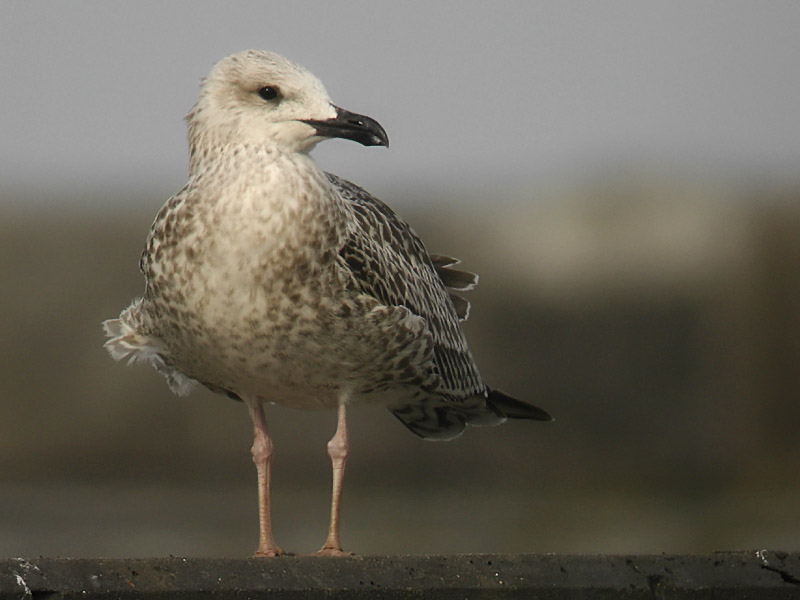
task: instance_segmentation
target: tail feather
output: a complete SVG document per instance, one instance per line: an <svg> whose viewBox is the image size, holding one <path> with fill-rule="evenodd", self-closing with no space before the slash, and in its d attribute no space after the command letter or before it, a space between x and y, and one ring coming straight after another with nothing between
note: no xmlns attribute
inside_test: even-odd
<svg viewBox="0 0 800 600"><path fill-rule="evenodd" d="M510 396L499 390L494 389L490 389L487 398L487 403L508 418L517 419L526 419L542 421L550 421L554 420L552 416L544 410L529 403L521 401Z"/></svg>
<svg viewBox="0 0 800 600"><path fill-rule="evenodd" d="M478 426L497 425L503 423L507 418L552 421L553 419L547 412L533 405L516 399L498 390L488 389L488 397L476 396L461 404L448 403L440 397L419 395L409 398L406 402L390 405L389 410L409 429L418 436L430 440L451 440L461 435L466 425Z"/></svg>
<svg viewBox="0 0 800 600"><path fill-rule="evenodd" d="M390 411L411 431L418 436L427 440L447 441L460 436L465 428L466 420L462 414L442 404L440 400L433 398L418 398L407 404L390 407Z"/></svg>

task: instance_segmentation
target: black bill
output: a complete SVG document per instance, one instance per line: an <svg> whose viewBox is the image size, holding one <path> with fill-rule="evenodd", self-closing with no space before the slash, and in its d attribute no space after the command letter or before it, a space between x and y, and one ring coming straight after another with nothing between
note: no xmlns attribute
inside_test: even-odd
<svg viewBox="0 0 800 600"><path fill-rule="evenodd" d="M362 115L356 114L334 106L336 110L336 117L328 120L304 120L302 121L314 127L318 135L326 137L334 137L352 140L367 146L384 146L388 147L389 143L387 134L381 125L372 118Z"/></svg>

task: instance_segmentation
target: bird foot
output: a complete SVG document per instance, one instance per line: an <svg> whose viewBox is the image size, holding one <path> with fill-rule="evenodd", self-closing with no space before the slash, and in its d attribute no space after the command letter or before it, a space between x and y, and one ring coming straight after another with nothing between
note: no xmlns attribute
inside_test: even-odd
<svg viewBox="0 0 800 600"><path fill-rule="evenodd" d="M343 551L341 548L324 546L317 551L311 554L311 556L354 556L356 553Z"/></svg>
<svg viewBox="0 0 800 600"><path fill-rule="evenodd" d="M268 548L264 549L260 548L254 553L254 557L272 557L281 556L286 554L283 550L276 546Z"/></svg>

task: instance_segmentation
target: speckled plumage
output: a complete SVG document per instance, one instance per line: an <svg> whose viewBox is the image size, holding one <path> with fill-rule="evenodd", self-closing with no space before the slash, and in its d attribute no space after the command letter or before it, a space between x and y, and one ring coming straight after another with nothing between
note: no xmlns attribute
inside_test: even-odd
<svg viewBox="0 0 800 600"><path fill-rule="evenodd" d="M383 402L412 432L427 438L448 439L459 435L466 424L495 424L511 417L546 419L547 413L490 389L482 379L468 349L460 323L468 315L469 303L453 291L469 289L478 281L476 275L452 268L458 261L448 256L430 255L412 229L386 205L356 185L320 170L307 152L324 137L348 137L369 145L388 143L378 123L333 106L319 81L299 66L269 52L249 51L223 59L206 79L198 101L189 116L190 174L188 183L162 207L151 228L140 265L145 278L145 292L116 319L105 322L108 349L115 359L146 360L164 374L175 393L186 394L195 382L253 405L272 401L300 408L327 408L364 403ZM274 99L264 86L279 90Z"/></svg>

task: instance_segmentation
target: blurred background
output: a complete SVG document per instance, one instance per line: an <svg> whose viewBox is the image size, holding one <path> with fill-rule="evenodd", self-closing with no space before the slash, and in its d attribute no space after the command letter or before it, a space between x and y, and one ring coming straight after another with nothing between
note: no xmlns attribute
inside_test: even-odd
<svg viewBox="0 0 800 600"><path fill-rule="evenodd" d="M351 411L351 450L344 490L343 543L359 553L514 552L690 552L752 548L800 549L800 309L800 74L800 5L792 2L605 2L158 2L3 3L0 35L0 556L247 556L256 546L256 483L250 455L251 425L243 405L201 390L175 398L155 370L114 364L103 348L102 320L116 316L143 288L137 263L150 222L161 204L186 181L185 115L194 102L200 80L220 57L252 46L281 52L319 75L337 105L378 118L392 138L388 151L332 140L314 151L323 168L356 181L389 203L415 227L431 251L456 255L481 275L467 331L484 376L495 386L542 406L557 417L551 424L513 422L497 428L471 429L453 443L422 442L381 409ZM267 411L276 447L274 490L277 539L285 549L308 553L323 543L331 484L326 444L335 427L335 415L272 407Z"/></svg>

